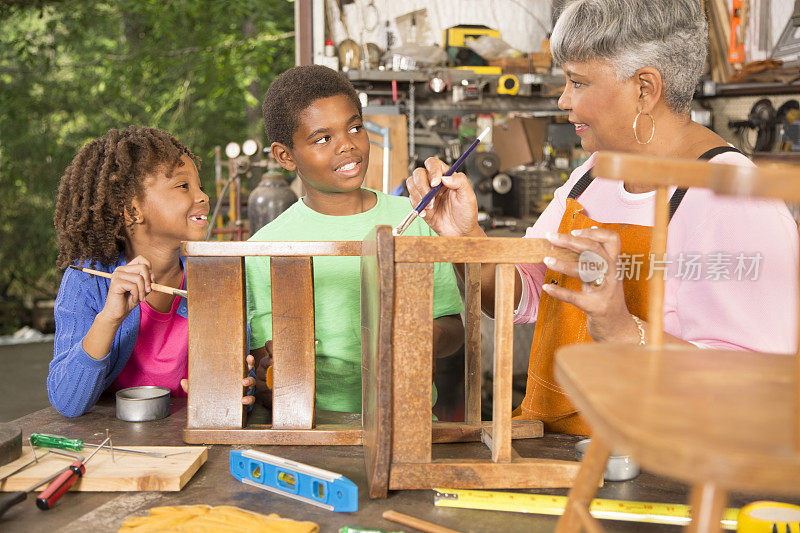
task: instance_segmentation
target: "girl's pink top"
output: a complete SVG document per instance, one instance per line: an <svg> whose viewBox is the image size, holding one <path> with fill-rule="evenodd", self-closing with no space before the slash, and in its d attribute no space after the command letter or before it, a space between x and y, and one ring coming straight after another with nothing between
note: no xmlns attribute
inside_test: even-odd
<svg viewBox="0 0 800 533"><path fill-rule="evenodd" d="M135 386L153 385L169 388L172 396L187 396L180 385L180 380L188 377L188 320L176 312L181 298L176 296L169 312L163 313L156 311L146 301L140 304L141 315L138 336L130 358L112 386L112 391Z"/></svg>

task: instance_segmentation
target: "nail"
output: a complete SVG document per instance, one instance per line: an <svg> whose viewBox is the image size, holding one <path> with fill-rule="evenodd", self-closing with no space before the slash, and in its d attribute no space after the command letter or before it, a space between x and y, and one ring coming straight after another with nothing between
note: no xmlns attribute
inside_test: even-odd
<svg viewBox="0 0 800 533"><path fill-rule="evenodd" d="M579 236L582 232L582 230L578 229L574 230L572 230L571 233L574 236Z"/></svg>
<svg viewBox="0 0 800 533"><path fill-rule="evenodd" d="M543 259L544 264L550 267L554 265L556 261L555 258L548 256Z"/></svg>
<svg viewBox="0 0 800 533"><path fill-rule="evenodd" d="M548 232L545 235L545 239L552 242L552 241L557 240L558 240L558 236L556 233Z"/></svg>
<svg viewBox="0 0 800 533"><path fill-rule="evenodd" d="M550 292L551 288L552 290L552 285L550 284L544 284L542 287L542 289L546 292Z"/></svg>

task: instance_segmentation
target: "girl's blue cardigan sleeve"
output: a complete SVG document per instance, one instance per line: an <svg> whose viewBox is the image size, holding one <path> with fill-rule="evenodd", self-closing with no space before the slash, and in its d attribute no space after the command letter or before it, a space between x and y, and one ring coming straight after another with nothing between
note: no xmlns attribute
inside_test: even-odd
<svg viewBox="0 0 800 533"><path fill-rule="evenodd" d="M62 414L69 417L81 416L96 403L100 395L116 378L129 359L137 338L140 318L138 306L127 316L116 333L109 351L102 359L94 359L85 352L82 343L96 316L104 307L110 283L108 279L73 270L67 269L62 278L54 309L56 328L53 358L49 366L47 381L47 390L50 403ZM95 270L111 272L118 266L126 262L122 254L116 264L108 267L94 265Z"/></svg>

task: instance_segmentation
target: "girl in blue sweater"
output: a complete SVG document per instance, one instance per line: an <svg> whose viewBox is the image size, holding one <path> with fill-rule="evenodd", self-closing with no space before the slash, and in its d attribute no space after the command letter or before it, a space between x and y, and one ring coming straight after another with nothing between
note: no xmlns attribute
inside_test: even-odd
<svg viewBox="0 0 800 533"><path fill-rule="evenodd" d="M202 188L196 166L197 157L168 133L157 129L131 126L121 131L113 129L82 147L61 179L54 220L59 251L57 266L65 270L55 305L56 336L47 382L49 401L62 414L72 417L82 415L96 403L101 393L131 386L154 385L170 388L174 396L185 395L188 390L187 375L188 343L187 300L151 290L151 283L185 288L184 263L179 253L181 241L204 240L208 225L209 200ZM67 268L73 264L113 273L110 280ZM254 386L253 376L242 379L244 389ZM243 396L242 404L252 405L254 396ZM252 369L252 356L248 356L248 366Z"/></svg>

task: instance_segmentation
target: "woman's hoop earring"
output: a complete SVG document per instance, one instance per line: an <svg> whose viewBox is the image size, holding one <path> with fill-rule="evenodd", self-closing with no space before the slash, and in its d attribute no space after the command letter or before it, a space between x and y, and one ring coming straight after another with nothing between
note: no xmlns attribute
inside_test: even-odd
<svg viewBox="0 0 800 533"><path fill-rule="evenodd" d="M652 127L651 134L647 141L643 142L639 139L637 131L638 119L643 112L639 111L636 116L633 123L633 130L634 136L638 144L643 145L649 144L653 140L655 132L655 121L653 116L649 113L645 113L650 119L652 123Z"/></svg>

